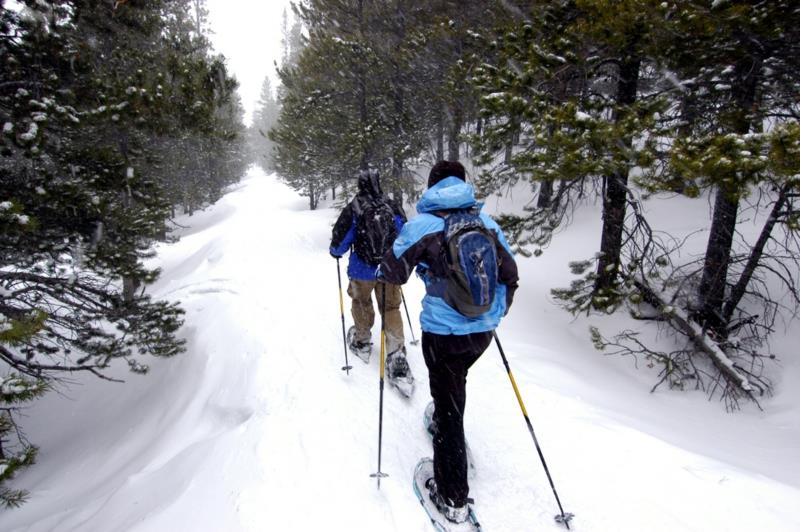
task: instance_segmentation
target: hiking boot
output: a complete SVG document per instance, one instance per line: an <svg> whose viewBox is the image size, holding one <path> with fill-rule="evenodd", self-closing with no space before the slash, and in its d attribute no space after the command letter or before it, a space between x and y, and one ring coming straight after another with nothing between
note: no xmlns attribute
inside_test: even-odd
<svg viewBox="0 0 800 532"><path fill-rule="evenodd" d="M408 362L407 362L405 346L388 355L387 354L386 363L387 373L389 379L409 379L413 380Z"/></svg>
<svg viewBox="0 0 800 532"><path fill-rule="evenodd" d="M424 485L428 488L430 499L439 511L444 515L447 520L458 524L466 522L468 518L469 512L468 503L458 507L448 504L442 496L438 493L436 482L434 478L429 478Z"/></svg>
<svg viewBox="0 0 800 532"><path fill-rule="evenodd" d="M407 361L405 347L401 348L388 355L386 359L386 369L388 381L393 387L397 388L402 395L407 398L411 397L415 388L414 379Z"/></svg>
<svg viewBox="0 0 800 532"><path fill-rule="evenodd" d="M372 342L368 341L352 341L349 345L350 349L356 351L367 350L371 349Z"/></svg>

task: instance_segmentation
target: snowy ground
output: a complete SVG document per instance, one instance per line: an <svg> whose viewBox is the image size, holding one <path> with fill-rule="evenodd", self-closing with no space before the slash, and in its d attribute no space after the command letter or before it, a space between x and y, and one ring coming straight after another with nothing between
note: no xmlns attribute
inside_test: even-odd
<svg viewBox="0 0 800 532"><path fill-rule="evenodd" d="M0 512L0 531L167 531L310 530L427 531L431 528L411 489L411 474L417 459L432 453L420 419L428 399L426 374L419 347L408 346L419 388L410 401L386 389L382 470L389 474L378 490L369 475L377 469L378 378L377 356L367 365L352 359L353 372L344 374L335 262L326 254L335 210L306 211L306 201L272 178L253 169L239 186L211 208L181 221L187 227L178 243L160 246L157 261L164 273L151 292L181 302L186 310L187 353L171 360L154 362L150 377L126 375L126 386L91 379L64 391L70 402L53 394L36 404L25 423L29 438L41 446L39 463L19 476L14 486L31 490L31 500L20 509ZM520 260L521 287L510 315L498 330L566 510L576 514L573 531L800 531L800 367L793 349L799 334L778 334L774 347L785 355L783 378L774 397L763 401L764 413L748 406L735 415L696 392L649 391L656 378L631 360L607 357L593 350L586 331L590 322L613 331L623 317L575 319L549 302L549 289L569 283L566 261L589 255L599 233L596 213L581 215L541 258ZM469 375L466 429L479 471L471 484L479 516L487 531L562 530L552 519L557 509L495 346L491 346ZM404 290L413 317L418 315L422 287L415 279ZM681 219L664 212L663 219L679 223Z"/></svg>

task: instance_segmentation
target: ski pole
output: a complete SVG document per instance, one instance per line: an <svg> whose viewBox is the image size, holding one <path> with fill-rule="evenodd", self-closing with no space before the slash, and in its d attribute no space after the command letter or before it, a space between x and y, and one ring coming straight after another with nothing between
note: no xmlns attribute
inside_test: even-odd
<svg viewBox="0 0 800 532"><path fill-rule="evenodd" d="M382 286L381 305L381 325L380 348L379 383L379 420L378 443L378 468L377 472L370 475L372 477L377 478L377 488L380 489L380 479L389 475L381 472L382 427L383 413L384 380L385 366L385 315L386 285L381 283L376 286Z"/></svg>
<svg viewBox="0 0 800 532"><path fill-rule="evenodd" d="M342 289L340 269L339 258L336 258L339 295L340 309L344 351L345 361L345 365L341 369L345 371L349 376L349 371L353 367L349 365L348 356L348 352L346 339L344 310Z"/></svg>
<svg viewBox="0 0 800 532"><path fill-rule="evenodd" d="M540 459L559 508L560 514L555 516L556 521L564 524L569 530L569 523L575 514L564 512L550 473L531 422L511 370L507 359L502 347L496 331L493 331L493 335L501 356L527 425L529 431L531 435Z"/></svg>
<svg viewBox="0 0 800 532"><path fill-rule="evenodd" d="M415 337L409 313L402 289L400 288L401 297L409 325L409 329L411 333L412 338L411 345L417 345L419 341L415 339Z"/></svg>

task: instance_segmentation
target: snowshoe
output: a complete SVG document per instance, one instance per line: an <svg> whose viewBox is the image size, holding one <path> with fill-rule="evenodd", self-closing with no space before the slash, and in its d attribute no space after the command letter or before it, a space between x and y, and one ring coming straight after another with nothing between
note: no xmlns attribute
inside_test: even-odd
<svg viewBox="0 0 800 532"><path fill-rule="evenodd" d="M366 363L368 363L370 358L372 345L372 342L361 342L355 341L355 326L351 326L348 330L347 335L347 342L350 352Z"/></svg>
<svg viewBox="0 0 800 532"><path fill-rule="evenodd" d="M434 402L429 402L425 409L423 416L423 423L427 433L432 439L435 435L436 428L433 422ZM465 439L465 445L468 467L467 475L470 480L474 479L477 472L471 450L467 441Z"/></svg>
<svg viewBox="0 0 800 532"><path fill-rule="evenodd" d="M402 348L387 356L386 365L387 378L390 384L396 388L403 396L407 398L411 396L414 390L414 379L407 361L405 347Z"/></svg>
<svg viewBox="0 0 800 532"><path fill-rule="evenodd" d="M443 508L452 518L463 519L463 522L456 523L450 520L437 506L431 496L436 497L433 467L433 461L429 458L424 458L416 465L413 481L414 492L427 514L435 530L439 532L481 532L482 528L470 503L463 508L455 508L449 507L445 504ZM434 489L432 493L430 488Z"/></svg>
<svg viewBox="0 0 800 532"><path fill-rule="evenodd" d="M439 492L434 478L429 478L425 484L428 489L430 499L436 507L445 517L449 521L458 524L464 523L468 517L468 504L458 507L452 506L448 504Z"/></svg>

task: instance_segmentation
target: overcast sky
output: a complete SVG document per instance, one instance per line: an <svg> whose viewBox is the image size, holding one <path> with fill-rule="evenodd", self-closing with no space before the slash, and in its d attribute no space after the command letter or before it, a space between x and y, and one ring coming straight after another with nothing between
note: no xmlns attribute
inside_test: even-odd
<svg viewBox="0 0 800 532"><path fill-rule="evenodd" d="M289 22L291 26L292 15L289 0L207 0L211 28L214 33L210 36L216 50L226 56L229 71L236 77L240 84L239 91L246 114L245 120L249 124L255 104L258 99L264 77L270 75L274 88L277 84L274 62L280 61L282 36L281 29L282 12L285 7L289 15Z"/></svg>

